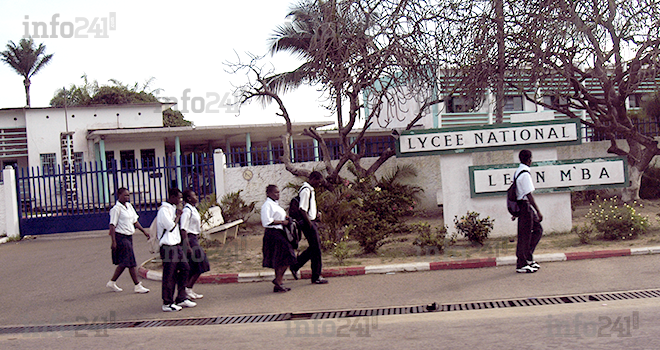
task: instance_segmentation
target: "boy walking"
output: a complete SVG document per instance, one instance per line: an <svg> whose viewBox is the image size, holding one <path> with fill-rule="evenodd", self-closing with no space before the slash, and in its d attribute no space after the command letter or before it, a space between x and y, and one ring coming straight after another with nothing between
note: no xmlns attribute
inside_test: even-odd
<svg viewBox="0 0 660 350"><path fill-rule="evenodd" d="M298 279L298 271L307 261L311 260L312 277L311 280L313 284L326 284L329 282L321 276L322 266L322 261L320 239L316 223L318 213L316 203L314 188L319 186L323 180L322 174L317 171L314 171L310 174L308 182L303 183L299 191L300 201L300 209L303 213L303 220L302 231L309 245L309 247L297 257L297 263L289 267L295 279Z"/></svg>
<svg viewBox="0 0 660 350"><path fill-rule="evenodd" d="M541 224L543 217L536 203L532 193L535 189L530 171L530 167L532 162L532 153L528 150L522 150L519 154L520 165L513 176L516 182L517 201L520 208L520 215L518 218L516 254L517 258L517 265L516 272L521 273L532 273L536 272L540 269L540 265L533 260L533 253L542 236L543 232Z"/></svg>

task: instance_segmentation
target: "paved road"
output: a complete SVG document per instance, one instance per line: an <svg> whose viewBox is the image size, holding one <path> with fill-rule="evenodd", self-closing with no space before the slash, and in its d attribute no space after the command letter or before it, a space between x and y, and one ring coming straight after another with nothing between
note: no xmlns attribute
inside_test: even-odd
<svg viewBox="0 0 660 350"><path fill-rule="evenodd" d="M39 238L35 240L0 245L0 289L4 303L0 319L0 325L37 325L90 322L113 318L117 321L162 319L326 310L339 310L470 301L495 300L614 291L660 288L660 256L656 255L548 263L536 274L517 275L511 267L455 270L332 278L329 285L311 285L308 280L289 282L292 292L274 295L270 283L251 283L216 285L201 285L195 289L206 295L198 307L175 313L160 312L160 282L143 282L152 292L145 295L132 294L130 276L126 272L117 283L126 289L121 294L107 291L105 285L113 270L110 260L109 239L103 232L94 236L71 239ZM458 335L463 334L467 339L464 345L470 344L470 334L484 334L499 342L506 333L524 344L524 336L530 334L525 321L536 320L529 327L542 329L546 323L539 320L558 307L528 307L532 314L517 315L514 311L504 310L459 312L460 317L441 313L430 315L379 317L377 337L357 337L357 327L349 338L353 348L359 344L387 344L395 339L410 340L414 344L430 344L429 339L461 339ZM200 339L199 348L212 348L220 334L238 348L242 342L268 338L276 329L297 344L320 345L324 348L340 348L343 340L287 336L285 322L266 325L213 326L176 328L164 327L144 331L128 330L112 330L112 334L120 337L97 338L90 335L84 340L77 338L75 344L63 341L61 348L84 346L107 339L132 349L129 339L147 341L176 329ZM33 344L57 348L58 338L69 339L72 334L50 334L51 338L0 337L0 347L17 344L23 347ZM645 318L660 311L660 299L651 299L628 306L621 314L631 315L634 310ZM139 262L149 258L145 239L137 239L136 254ZM640 348L649 348L656 335L639 331ZM601 314L595 302L583 311L592 313L591 318ZM557 346L541 348L564 348L561 341L538 343ZM576 315L577 309L567 308L567 320ZM660 324L652 319L643 322L650 327ZM340 327L346 320L336 320L335 326Z"/></svg>

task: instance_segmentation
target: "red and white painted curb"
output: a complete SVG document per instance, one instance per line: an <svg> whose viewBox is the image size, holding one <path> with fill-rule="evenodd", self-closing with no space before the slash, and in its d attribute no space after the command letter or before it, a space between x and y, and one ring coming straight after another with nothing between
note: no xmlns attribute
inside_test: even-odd
<svg viewBox="0 0 660 350"><path fill-rule="evenodd" d="M324 269L322 273L324 277L330 277L351 276L373 274L384 274L400 272L411 272L476 268L516 265L516 256L507 256L505 257L471 259L434 262L426 262L399 264L365 266L343 267ZM652 247L612 250L604 250L585 252L538 254L533 256L538 263L615 257L654 254L660 254L660 246ZM216 284L271 281L274 277L274 271L265 271L263 272L218 274L200 276L197 283L211 283ZM152 259L146 261L139 267L138 272L141 277L151 280L162 281L162 272L149 270L143 267ZM303 279L311 278L311 270L300 270ZM291 280L293 276L287 271L284 278Z"/></svg>

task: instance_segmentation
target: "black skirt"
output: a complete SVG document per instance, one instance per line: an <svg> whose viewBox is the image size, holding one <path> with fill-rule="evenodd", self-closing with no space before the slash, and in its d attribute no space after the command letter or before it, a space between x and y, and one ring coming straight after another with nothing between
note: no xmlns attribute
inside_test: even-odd
<svg viewBox="0 0 660 350"><path fill-rule="evenodd" d="M136 267L137 265L133 249L132 235L126 235L119 233L115 233L116 249L112 249L112 261L114 265L126 267Z"/></svg>
<svg viewBox="0 0 660 350"><path fill-rule="evenodd" d="M210 271L210 266L209 261L203 249L199 244L197 235L190 233L188 235L188 241L193 253L188 255L188 261L190 268L190 276L195 275Z"/></svg>
<svg viewBox="0 0 660 350"><path fill-rule="evenodd" d="M276 268L293 265L297 262L295 251L285 236L284 231L271 228L266 228L263 240L263 267L272 268Z"/></svg>

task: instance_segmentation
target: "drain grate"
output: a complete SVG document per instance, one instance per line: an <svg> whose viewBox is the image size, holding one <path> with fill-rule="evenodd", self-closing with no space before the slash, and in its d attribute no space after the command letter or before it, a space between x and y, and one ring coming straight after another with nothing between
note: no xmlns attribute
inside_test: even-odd
<svg viewBox="0 0 660 350"><path fill-rule="evenodd" d="M109 322L86 324L45 325L41 326L20 326L0 327L0 334L22 334L26 335L49 332L105 331L109 329L190 326L239 324L302 320L328 319L345 318L428 313L429 312L443 312L537 306L565 304L655 298L660 298L660 289L576 295L556 297L547 297L478 302L457 303L440 305L435 303L429 305L385 308L298 313L289 313L254 315L245 315L199 318L123 322Z"/></svg>

